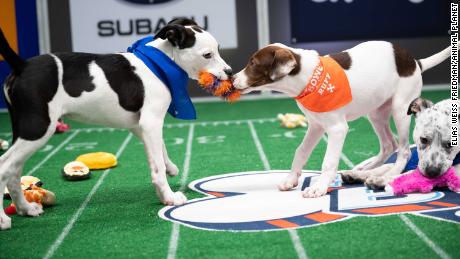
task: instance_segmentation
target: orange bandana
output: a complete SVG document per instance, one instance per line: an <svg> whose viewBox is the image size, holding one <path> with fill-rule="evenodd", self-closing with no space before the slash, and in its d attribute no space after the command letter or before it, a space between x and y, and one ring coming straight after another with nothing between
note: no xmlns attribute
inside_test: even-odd
<svg viewBox="0 0 460 259"><path fill-rule="evenodd" d="M346 74L340 65L333 59L329 57L320 57L320 62L313 72L313 74L308 83L304 91L300 95L294 98L305 107L308 111L319 112L328 112L342 107L351 102L352 96L350 86Z"/></svg>

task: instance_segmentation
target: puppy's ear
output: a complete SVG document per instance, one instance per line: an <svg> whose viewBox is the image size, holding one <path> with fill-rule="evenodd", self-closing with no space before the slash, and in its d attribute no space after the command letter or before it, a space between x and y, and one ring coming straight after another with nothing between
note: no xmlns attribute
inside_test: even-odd
<svg viewBox="0 0 460 259"><path fill-rule="evenodd" d="M298 66L297 61L293 53L289 50L284 48L280 48L274 52L274 56L271 68L270 79L274 81L275 81L289 74L290 73Z"/></svg>
<svg viewBox="0 0 460 259"><path fill-rule="evenodd" d="M410 104L407 111L407 115L416 114L424 110L433 106L433 103L430 101L419 97L415 99L410 103Z"/></svg>
<svg viewBox="0 0 460 259"><path fill-rule="evenodd" d="M158 31L156 35L155 34L155 38L167 39L172 45L181 49L191 47L193 46L195 42L195 38L194 33L191 29L186 28L182 25L176 24L168 24Z"/></svg>

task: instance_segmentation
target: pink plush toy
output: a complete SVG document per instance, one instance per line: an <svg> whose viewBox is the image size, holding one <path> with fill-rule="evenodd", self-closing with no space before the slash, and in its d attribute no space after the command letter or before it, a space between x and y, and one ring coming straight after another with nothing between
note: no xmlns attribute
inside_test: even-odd
<svg viewBox="0 0 460 259"><path fill-rule="evenodd" d="M453 167L450 167L447 172L440 176L436 178L431 179L424 176L417 167L413 172L402 175L392 181L385 189L388 193L392 191L394 195L401 195L409 193L417 192L426 193L430 192L435 187L443 187L448 186L449 189L455 192L460 191L460 177L456 175L456 173Z"/></svg>
<svg viewBox="0 0 460 259"><path fill-rule="evenodd" d="M55 133L63 133L68 131L69 129L70 131L70 127L69 125L64 123L63 121L59 120L57 126L56 124L56 129Z"/></svg>

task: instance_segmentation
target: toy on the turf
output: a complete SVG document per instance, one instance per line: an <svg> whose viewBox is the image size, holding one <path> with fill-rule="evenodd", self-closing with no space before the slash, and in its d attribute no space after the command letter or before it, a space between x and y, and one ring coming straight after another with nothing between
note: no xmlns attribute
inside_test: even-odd
<svg viewBox="0 0 460 259"><path fill-rule="evenodd" d="M1 139L0 140L0 150L7 150L9 147L9 145L8 141Z"/></svg>
<svg viewBox="0 0 460 259"><path fill-rule="evenodd" d="M26 190L30 190L33 186L41 187L43 184L39 178L32 176L22 176L20 180L20 184L23 191ZM4 198L9 199L11 198L9 192L9 191L5 186L4 194Z"/></svg>
<svg viewBox="0 0 460 259"><path fill-rule="evenodd" d="M68 131L69 129L70 131L70 127L67 123L66 125L63 120L58 120L58 122L56 126L56 130L55 133L63 133Z"/></svg>
<svg viewBox="0 0 460 259"><path fill-rule="evenodd" d="M50 191L40 187L36 186L32 186L31 188L24 190L23 191L25 197L28 202L34 202L39 204L43 206L43 207L47 207L55 205L56 201L56 198L54 193ZM16 208L13 202L10 206L4 209L5 213L9 215L17 213L16 212Z"/></svg>
<svg viewBox="0 0 460 259"><path fill-rule="evenodd" d="M288 128L305 127L307 126L307 121L304 115L299 114L287 113L285 114L278 114L277 118L280 120L282 128L283 127Z"/></svg>
<svg viewBox="0 0 460 259"><path fill-rule="evenodd" d="M388 185L385 188L386 191L394 194L395 195L401 195L409 193L417 192L426 193L430 192L434 187L443 187L447 186L451 190L455 192L460 192L460 177L456 175L455 169L451 167L442 175L438 177L434 178L430 178L423 176L418 167L410 173L404 174L395 179Z"/></svg>
<svg viewBox="0 0 460 259"><path fill-rule="evenodd" d="M222 98L227 101L232 102L237 101L240 97L241 94L239 90L235 88L230 80L221 80L212 74L204 71L199 73L198 84L204 89L208 92L214 95Z"/></svg>
<svg viewBox="0 0 460 259"><path fill-rule="evenodd" d="M72 161L74 162L70 162L65 165L62 171L62 174L65 179L73 181L80 180L88 179L90 177L91 173L88 167L83 163L79 161Z"/></svg>
<svg viewBox="0 0 460 259"><path fill-rule="evenodd" d="M81 155L77 157L76 161L79 161L86 165L89 169L94 170L101 169L105 169L113 167L117 165L117 160L116 156L110 153L102 152L96 152L94 153L90 153Z"/></svg>

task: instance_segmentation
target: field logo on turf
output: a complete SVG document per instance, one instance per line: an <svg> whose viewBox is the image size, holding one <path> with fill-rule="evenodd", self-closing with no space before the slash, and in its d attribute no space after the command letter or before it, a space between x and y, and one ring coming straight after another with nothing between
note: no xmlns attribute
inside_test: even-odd
<svg viewBox="0 0 460 259"><path fill-rule="evenodd" d="M248 172L219 175L196 180L189 184L190 189L206 195L205 198L194 199L181 206L168 206L159 211L159 216L164 219L194 228L200 229L222 231L262 231L309 227L345 220L359 216L380 216L398 213L408 213L460 223L460 193L453 192L447 189L425 194L410 194L402 196L393 196L383 192L374 192L361 185L343 185L339 176L331 186L328 195L313 199L302 198L301 191L315 182L318 177L318 172L306 171L301 175L299 187L295 190L286 192L278 191L277 184L285 178L287 171L271 171L269 172Z"/></svg>

